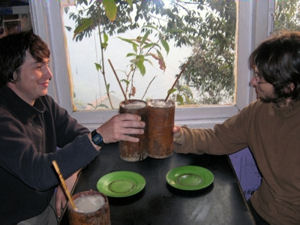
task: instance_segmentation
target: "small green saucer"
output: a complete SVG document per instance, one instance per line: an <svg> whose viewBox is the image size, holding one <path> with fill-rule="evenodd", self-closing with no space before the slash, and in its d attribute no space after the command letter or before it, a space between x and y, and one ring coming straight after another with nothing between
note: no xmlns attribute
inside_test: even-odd
<svg viewBox="0 0 300 225"><path fill-rule="evenodd" d="M183 166L172 169L168 172L166 176L167 183L171 186L177 189L188 191L191 191L200 190L207 187L212 184L214 180L214 176L212 172L205 168L197 166Z"/></svg>
<svg viewBox="0 0 300 225"><path fill-rule="evenodd" d="M144 178L144 177L137 173L129 171L117 171L105 175L100 178L97 183L97 187L98 191L109 197L128 197L136 194L140 192L145 186L146 182Z"/></svg>

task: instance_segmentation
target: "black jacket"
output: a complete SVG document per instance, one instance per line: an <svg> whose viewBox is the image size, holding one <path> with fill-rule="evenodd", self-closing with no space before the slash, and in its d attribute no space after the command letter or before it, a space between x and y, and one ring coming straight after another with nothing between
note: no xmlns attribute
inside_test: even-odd
<svg viewBox="0 0 300 225"><path fill-rule="evenodd" d="M52 165L52 160L56 160L65 179L79 169L85 166L98 155L98 151L96 151L90 142L87 135L90 131L81 125L67 113L67 111L57 105L51 97L47 96L41 97L36 100L34 107L26 103L20 98L8 87L2 87L0 90L0 177L1 181L0 188L0 225L6 225L15 224L23 220L30 218L39 214L46 208L53 194L55 188L59 183L58 177Z"/></svg>

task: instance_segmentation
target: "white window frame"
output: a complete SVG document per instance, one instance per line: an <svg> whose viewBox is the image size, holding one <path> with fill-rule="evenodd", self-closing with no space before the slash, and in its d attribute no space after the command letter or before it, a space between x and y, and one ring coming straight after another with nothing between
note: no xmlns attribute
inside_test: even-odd
<svg viewBox="0 0 300 225"><path fill-rule="evenodd" d="M248 57L255 47L259 43L267 37L272 30L272 25L275 0L239 0L237 3L238 12L237 17L237 52L238 56L235 62L237 66L235 72L238 74L236 80L237 84L236 89L237 94L235 105L221 106L204 106L197 108L177 108L175 115L175 123L181 125L187 125L191 127L212 127L215 123L220 123L237 113L255 99L255 94L253 90L249 85L251 77L251 72L248 66ZM49 94L76 119L85 126L91 129L95 128L119 112L116 110L94 111L89 112L85 111L78 111L74 112L70 95L72 92L69 78L70 74L68 58L66 51L67 42L64 36L60 5L58 0L39 1L33 0L29 0L34 32L41 36L48 44L51 50L51 65L54 76L53 81L49 89Z"/></svg>

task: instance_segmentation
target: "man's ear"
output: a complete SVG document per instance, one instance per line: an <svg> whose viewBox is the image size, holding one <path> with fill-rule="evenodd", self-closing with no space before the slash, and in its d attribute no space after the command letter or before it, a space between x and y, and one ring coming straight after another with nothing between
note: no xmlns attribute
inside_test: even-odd
<svg viewBox="0 0 300 225"><path fill-rule="evenodd" d="M14 71L13 74L12 78L12 82L14 82L18 79L18 75L16 71Z"/></svg>

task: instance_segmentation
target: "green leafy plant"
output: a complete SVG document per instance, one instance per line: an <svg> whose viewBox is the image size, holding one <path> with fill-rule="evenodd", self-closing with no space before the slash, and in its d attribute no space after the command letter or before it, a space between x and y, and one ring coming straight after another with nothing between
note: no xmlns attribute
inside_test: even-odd
<svg viewBox="0 0 300 225"><path fill-rule="evenodd" d="M73 32L73 39L80 41L85 37L91 35L91 31L97 29L100 46L100 51L101 57L100 61L94 63L96 69L103 78L107 96L110 104L110 108L113 108L111 97L110 85L107 80L107 72L105 66L106 56L105 52L109 44L109 36L106 32L107 26L113 26L117 17L118 9L116 3L117 1L120 8L122 4L127 4L127 6L132 7L132 0L116 1L114 0L98 0L92 1L82 0L78 0L76 5L81 6L77 13L70 13L69 17L76 22L76 26ZM121 81L125 84L126 96L129 98L134 97L136 92L136 88L134 84L135 77L138 73L144 77L146 73L147 63L153 66L153 60L157 61L161 70L165 70L166 66L162 51L163 48L168 55L169 50L169 46L162 33L155 27L151 25L147 25L141 28L141 33L136 38L132 39L122 37L118 37L123 41L129 43L132 47L132 51L125 56L129 59L129 71L125 72L125 76ZM147 91L155 78L154 76L149 83L141 99L145 97ZM97 107L90 103L88 105L93 108ZM156 41L152 41L153 35L156 39ZM103 108L103 103L98 106ZM68 31L72 28L67 27Z"/></svg>
<svg viewBox="0 0 300 225"><path fill-rule="evenodd" d="M135 38L131 39L120 37L119 38L123 41L130 44L132 47L132 52L127 53L126 57L129 59L129 70L125 74L125 78L121 80L125 85L125 91L126 97L130 99L130 98L135 96L136 91L136 87L134 83L134 77L138 71L144 77L146 73L146 67L145 63L150 63L148 64L153 65L153 60L157 61L161 70L165 71L166 67L165 61L162 52L163 48L168 55L169 51L169 45L165 40L163 34L158 31L155 27L151 26L147 26L143 28L145 31L143 35L141 34ZM149 83L141 99L144 98L150 86L155 78L155 75ZM152 32L156 32L156 36L157 40L153 41L149 36L154 33Z"/></svg>

